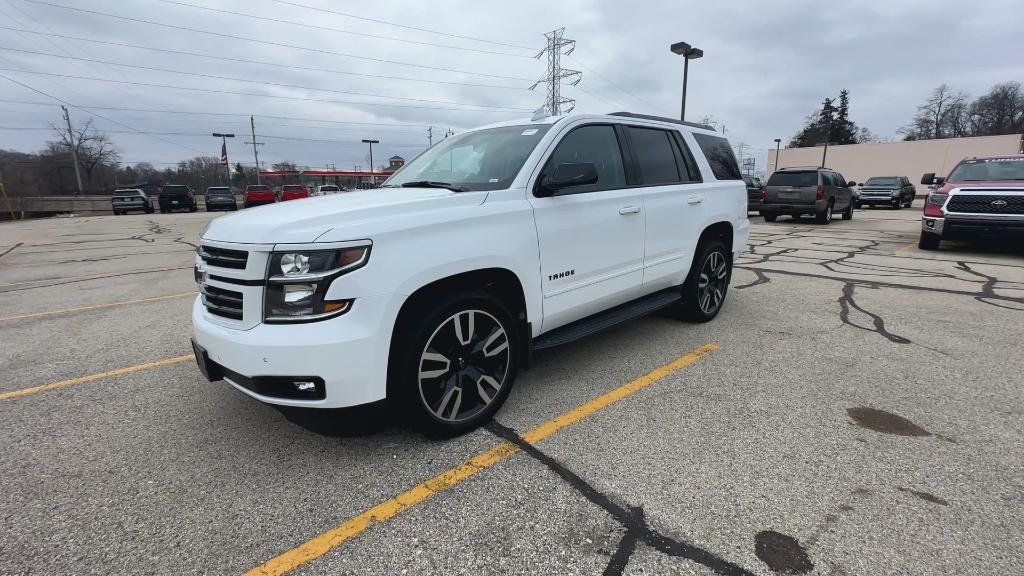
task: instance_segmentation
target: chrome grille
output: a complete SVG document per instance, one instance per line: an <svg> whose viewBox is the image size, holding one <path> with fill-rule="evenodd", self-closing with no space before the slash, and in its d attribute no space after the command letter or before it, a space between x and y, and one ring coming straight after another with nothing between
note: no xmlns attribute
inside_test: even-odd
<svg viewBox="0 0 1024 576"><path fill-rule="evenodd" d="M224 289L208 285L204 285L200 288L202 296L202 301L207 310L212 314L236 320L242 320L243 316L243 293Z"/></svg>
<svg viewBox="0 0 1024 576"><path fill-rule="evenodd" d="M235 269L245 269L247 264L248 252L244 251L219 248L206 245L202 245L199 249L198 255L207 265L217 267Z"/></svg>
<svg viewBox="0 0 1024 576"><path fill-rule="evenodd" d="M953 194L946 205L947 212L987 214L1010 214L1017 215L1024 214L1024 195L963 195Z"/></svg>

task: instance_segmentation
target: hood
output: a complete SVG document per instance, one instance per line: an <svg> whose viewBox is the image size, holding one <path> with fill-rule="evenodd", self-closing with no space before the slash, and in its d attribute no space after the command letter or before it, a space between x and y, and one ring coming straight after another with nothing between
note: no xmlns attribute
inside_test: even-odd
<svg viewBox="0 0 1024 576"><path fill-rule="evenodd" d="M936 191L936 193L943 194L947 194L951 191L959 188L963 189L978 188L1001 188L1008 187L1019 188L1024 187L1024 181L1020 180L1012 180L1008 181L980 181L958 182L944 182Z"/></svg>
<svg viewBox="0 0 1024 576"><path fill-rule="evenodd" d="M479 204L486 198L486 193L457 193L444 189L413 188L377 189L307 198L257 207L214 219L202 235L202 239L238 243L313 243L321 236L338 226L377 221L437 210L447 210L461 206Z"/></svg>

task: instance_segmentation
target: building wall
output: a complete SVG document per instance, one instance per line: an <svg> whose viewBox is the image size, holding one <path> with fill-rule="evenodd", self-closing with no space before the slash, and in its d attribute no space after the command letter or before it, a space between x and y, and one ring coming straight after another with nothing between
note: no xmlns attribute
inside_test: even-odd
<svg viewBox="0 0 1024 576"><path fill-rule="evenodd" d="M974 156L983 156L1021 153L1022 134L1009 135L852 145L829 146L825 166L839 171L849 180L861 182L872 176L896 175L909 177L918 189L918 194L925 194L928 187L919 184L922 175L930 171L945 177L962 158ZM789 148L781 150L779 161L780 167L807 166L817 166L821 164L823 147L807 148ZM768 152L768 175L776 169L775 149Z"/></svg>

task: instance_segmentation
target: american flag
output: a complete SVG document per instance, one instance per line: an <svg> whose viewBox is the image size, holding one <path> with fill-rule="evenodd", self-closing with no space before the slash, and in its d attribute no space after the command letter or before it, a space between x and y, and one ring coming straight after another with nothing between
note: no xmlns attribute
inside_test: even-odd
<svg viewBox="0 0 1024 576"><path fill-rule="evenodd" d="M222 141L222 148L221 153L220 164L226 166L228 165L228 158L226 148L226 143Z"/></svg>

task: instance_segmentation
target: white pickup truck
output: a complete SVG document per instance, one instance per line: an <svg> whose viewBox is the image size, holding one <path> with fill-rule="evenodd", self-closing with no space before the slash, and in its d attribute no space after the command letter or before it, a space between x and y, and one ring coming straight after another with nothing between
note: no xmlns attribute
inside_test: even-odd
<svg viewBox="0 0 1024 576"><path fill-rule="evenodd" d="M379 189L266 206L214 219L202 234L195 264L201 292L193 307L194 348L200 368L209 380L223 380L263 403L337 409L387 399L433 433L457 433L483 423L498 410L533 351L565 343L671 304L687 320L702 322L715 318L724 303L734 260L745 247L749 230L746 189L728 141L708 128L663 118L618 113L551 117L494 124L446 138L403 167Z"/></svg>

